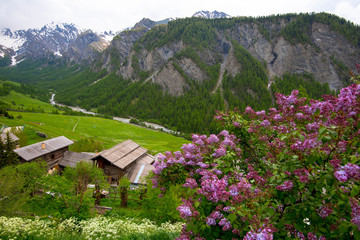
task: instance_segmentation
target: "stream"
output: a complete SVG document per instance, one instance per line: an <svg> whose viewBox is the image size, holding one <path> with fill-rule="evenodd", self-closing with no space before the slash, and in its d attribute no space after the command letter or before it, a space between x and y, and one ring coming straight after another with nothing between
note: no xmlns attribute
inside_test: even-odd
<svg viewBox="0 0 360 240"><path fill-rule="evenodd" d="M86 114L97 115L97 113L89 111L86 110L79 107L70 106L62 104L56 103L55 100L55 93L51 93L51 95L50 102L52 106L57 105L63 107L67 107L73 110L74 111L81 112ZM168 133L179 133L172 130L168 129L163 126L156 124L147 122L143 122L147 128L152 128L157 130L161 130ZM130 118L124 118L116 117L112 117L113 120L120 121L120 122L130 124Z"/></svg>

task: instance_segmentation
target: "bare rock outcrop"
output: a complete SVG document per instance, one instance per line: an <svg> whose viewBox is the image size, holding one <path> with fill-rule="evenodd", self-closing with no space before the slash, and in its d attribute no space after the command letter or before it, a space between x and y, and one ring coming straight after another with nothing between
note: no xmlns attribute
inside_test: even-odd
<svg viewBox="0 0 360 240"><path fill-rule="evenodd" d="M164 90L165 91L172 95L177 96L182 95L184 92L184 88L188 87L187 86L186 81L181 75L175 68L172 63L172 61L169 61L163 68L156 77L155 77L153 82L159 84Z"/></svg>

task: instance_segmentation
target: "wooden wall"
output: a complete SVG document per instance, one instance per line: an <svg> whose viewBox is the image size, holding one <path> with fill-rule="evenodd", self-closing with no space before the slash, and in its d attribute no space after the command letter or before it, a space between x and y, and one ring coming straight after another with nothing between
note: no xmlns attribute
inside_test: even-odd
<svg viewBox="0 0 360 240"><path fill-rule="evenodd" d="M36 159L30 160L30 162L33 161L42 160L46 161L47 165L47 169L49 170L53 168L57 165L58 165L62 158L63 158L64 154L68 149L68 147L66 147L50 153L44 155ZM27 162L23 160L22 162Z"/></svg>

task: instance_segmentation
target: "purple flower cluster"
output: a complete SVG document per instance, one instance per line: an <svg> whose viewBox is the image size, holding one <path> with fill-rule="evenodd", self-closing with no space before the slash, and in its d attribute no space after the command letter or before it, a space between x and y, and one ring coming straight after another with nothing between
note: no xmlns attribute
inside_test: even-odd
<svg viewBox="0 0 360 240"><path fill-rule="evenodd" d="M225 218L222 218L219 223L219 225L223 227L222 230L225 231L231 230L232 228L231 224L229 220Z"/></svg>
<svg viewBox="0 0 360 240"><path fill-rule="evenodd" d="M285 181L284 183L276 187L277 190L284 191L291 191L291 189L292 189L294 185L292 181Z"/></svg>
<svg viewBox="0 0 360 240"><path fill-rule="evenodd" d="M265 228L261 228L256 231L254 231L252 230L247 233L243 239L244 240L272 240L273 238L273 233L271 228L267 227Z"/></svg>
<svg viewBox="0 0 360 240"><path fill-rule="evenodd" d="M188 187L189 188L194 189L198 187L198 185L195 179L191 178L187 178L185 184L183 184L184 187Z"/></svg>
<svg viewBox="0 0 360 240"><path fill-rule="evenodd" d="M325 218L329 216L333 211L333 210L326 206L321 206L317 211L319 216L324 219Z"/></svg>
<svg viewBox="0 0 360 240"><path fill-rule="evenodd" d="M360 206L358 202L353 198L351 198L350 201L351 208L352 212L351 213L351 218L352 216L351 222L358 227L358 230L360 230Z"/></svg>
<svg viewBox="0 0 360 240"><path fill-rule="evenodd" d="M341 182L345 182L351 179L354 180L360 180L360 167L357 165L350 163L345 164L347 165L337 168L340 170L336 171L335 171L334 175L337 180Z"/></svg>
<svg viewBox="0 0 360 240"><path fill-rule="evenodd" d="M208 200L216 203L217 202L224 202L228 200L230 195L230 194L227 190L228 181L225 177L221 179L217 179L219 178L215 175L212 175L210 179L205 179L207 180L202 181L200 190L199 188L197 192L197 193L205 196Z"/></svg>
<svg viewBox="0 0 360 240"><path fill-rule="evenodd" d="M153 182L154 186L166 186L169 182L179 184L187 188L184 192L188 199L178 207L181 217L185 219L189 227L185 227L180 239L201 239L213 231L227 231L226 236L233 234L232 238L255 239L272 239L274 231L283 231L298 239L326 239L317 230L321 228L328 228L330 233L325 236L341 236L335 225L350 215L350 208L339 208L339 198L331 197L333 192L340 194L342 199L350 198L354 184L358 184L360 179L360 166L354 163L359 158L358 147L360 116L360 85L354 84L341 90L338 96L323 96L323 100L309 100L299 97L299 93L296 89L288 96L277 94L277 109L273 108L268 111L254 111L250 106L244 111L248 118L244 118L236 112L218 113L217 118L226 129L217 135L213 134L209 136L193 134L193 142L183 146L180 152L171 153L167 152L159 157L155 165ZM294 205L286 199L293 199L295 203L306 204L317 209L316 213L327 222L328 227L313 219L314 215L308 215L309 223L302 232L295 229L300 219L293 219L288 215ZM350 200L351 210L351 222L360 229L360 207L356 198ZM200 222L209 226L195 234L191 230ZM279 214L270 217L264 209L268 207L275 209ZM282 191L291 198L278 198L285 195L273 190ZM332 184L332 173L339 182ZM243 229L253 229L245 234ZM274 224L275 228L270 228L270 223ZM276 181L281 185L273 185ZM234 137L233 132L239 135Z"/></svg>
<svg viewBox="0 0 360 240"><path fill-rule="evenodd" d="M188 218L192 216L193 214L191 210L191 204L187 202L184 202L184 203L180 205L177 209L180 213L181 218L187 219Z"/></svg>

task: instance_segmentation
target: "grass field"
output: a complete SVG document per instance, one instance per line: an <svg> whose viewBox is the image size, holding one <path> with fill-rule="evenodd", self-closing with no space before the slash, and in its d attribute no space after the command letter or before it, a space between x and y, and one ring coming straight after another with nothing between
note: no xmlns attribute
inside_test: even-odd
<svg viewBox="0 0 360 240"><path fill-rule="evenodd" d="M94 117L89 117L71 116L56 114L39 113L17 112L10 112L15 118L14 120L0 118L0 122L8 126L25 125L25 130L29 128L38 131L46 133L50 138L63 135L73 140L79 140L85 138L92 138L104 143L105 147L109 148L120 142L130 139L144 147L155 152L174 151L179 150L182 144L189 142L187 140L165 133L123 123L113 120ZM35 143L44 139L34 138ZM19 115L23 117L20 119L15 119Z"/></svg>
<svg viewBox="0 0 360 240"><path fill-rule="evenodd" d="M36 135L36 131L44 132L51 138L63 135L75 141L85 138L92 138L101 142L108 148L109 148L120 142L130 139L134 141L143 147L155 152L174 151L179 150L183 143L187 143L187 140L169 134L148 129L141 127L123 123L113 120L95 117L72 116L57 114L49 114L56 108L49 103L43 102L37 99L33 99L26 95L12 91L9 95L0 97L0 99L11 105L13 109L17 109L21 107L25 109L43 109L45 113L20 112L12 111L10 112L15 118L12 120L0 117L0 123L7 126L21 126L25 125L24 129L28 137L28 144L32 144L44 140ZM21 119L16 118L21 115ZM14 101L16 105L13 105Z"/></svg>
<svg viewBox="0 0 360 240"><path fill-rule="evenodd" d="M13 91L11 91L9 95L5 96L1 96L0 99L12 106L13 109L17 109L21 108L28 109L32 109L32 108L38 111L38 110L43 109L45 113L46 112L50 112L49 113L56 109L55 107L48 103L43 102L37 99L30 98L29 96ZM15 101L16 105L11 104Z"/></svg>

